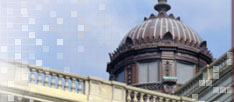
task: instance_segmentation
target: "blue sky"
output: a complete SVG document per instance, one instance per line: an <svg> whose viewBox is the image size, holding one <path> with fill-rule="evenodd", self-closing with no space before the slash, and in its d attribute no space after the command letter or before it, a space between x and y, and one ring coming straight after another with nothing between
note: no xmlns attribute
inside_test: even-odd
<svg viewBox="0 0 234 102"><path fill-rule="evenodd" d="M115 51L124 35L132 28L136 25L142 22L144 17L148 17L151 13L158 14L153 8L157 1L158 0L33 0L35 1L27 0L23 1L7 0L1 0L0 5L6 5L1 7L1 34L0 45L8 47L7 52L1 52L1 57L6 57L13 59L20 53L21 60L26 60L35 65L37 61L42 61L42 65L60 70L88 76L94 76L108 79L108 75L106 72L106 65L109 60L108 53ZM199 33L202 38L208 42L208 47L216 59L231 48L231 0L168 0L172 8L168 13L173 13L176 17L180 16L183 23L187 24ZM43 31L43 25L45 28L47 24L49 27L49 31ZM29 37L29 32L35 32L35 37ZM15 45L16 39L20 39L21 43L20 45ZM57 19L62 19L62 24L57 24ZM28 29L23 31L23 25L27 25ZM58 45L57 42L62 40L62 45ZM33 24L29 24L30 19L35 22ZM10 26L6 31L4 25Z"/></svg>

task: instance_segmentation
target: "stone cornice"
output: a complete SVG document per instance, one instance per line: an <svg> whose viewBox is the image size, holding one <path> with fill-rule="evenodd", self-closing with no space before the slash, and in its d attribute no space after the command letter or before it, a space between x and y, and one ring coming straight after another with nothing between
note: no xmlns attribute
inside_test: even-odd
<svg viewBox="0 0 234 102"><path fill-rule="evenodd" d="M151 52L151 56L156 56L155 52L156 53L160 53L162 51L169 51L178 52L183 54L187 54L196 58L200 58L204 60L204 61L201 61L201 63L205 64L211 62L213 58L210 52L210 51L207 50L207 48L202 49L202 48L195 44L190 44L182 42L175 41L168 41L162 40L158 42L136 43L131 45L124 45L119 47L114 53L110 54L111 61L107 66L107 72L109 72L111 67L116 64L128 58L129 57L134 56L132 60L131 58L130 61L136 60L136 57L141 55L142 54L146 53L150 54ZM193 58L193 63L195 63L194 61L199 61ZM180 58L179 55L177 58L181 59ZM203 63L205 61L207 63ZM153 57L156 58L157 60L157 57ZM159 56L158 58L160 58ZM185 56L184 58L186 58ZM192 45L194 46L191 46Z"/></svg>
<svg viewBox="0 0 234 102"><path fill-rule="evenodd" d="M168 41L164 40L160 40L147 38L145 39L138 40L136 39L135 43L131 44L124 44L115 50L114 53L110 53L110 59L113 60L121 54L131 50L135 50L152 48L165 47L178 48L194 52L203 54L204 55L208 57L213 58L212 54L211 53L207 48L203 48L197 43L190 42L181 40L180 41L176 40Z"/></svg>

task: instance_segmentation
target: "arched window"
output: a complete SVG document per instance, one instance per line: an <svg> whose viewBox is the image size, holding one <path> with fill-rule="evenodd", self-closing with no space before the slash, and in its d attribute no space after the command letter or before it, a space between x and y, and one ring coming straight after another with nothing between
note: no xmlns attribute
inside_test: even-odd
<svg viewBox="0 0 234 102"><path fill-rule="evenodd" d="M164 40L173 40L173 37L171 33L169 32L167 32L163 37Z"/></svg>
<svg viewBox="0 0 234 102"><path fill-rule="evenodd" d="M208 42L204 41L200 44L200 46L202 49L206 49L207 47L207 43Z"/></svg>
<svg viewBox="0 0 234 102"><path fill-rule="evenodd" d="M124 42L128 45L133 45L133 42L131 38L127 37L126 41Z"/></svg>

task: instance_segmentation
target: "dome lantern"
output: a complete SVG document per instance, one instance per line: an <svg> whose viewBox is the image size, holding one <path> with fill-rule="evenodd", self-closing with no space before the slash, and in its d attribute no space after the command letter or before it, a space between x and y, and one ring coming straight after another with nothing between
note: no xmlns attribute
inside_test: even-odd
<svg viewBox="0 0 234 102"><path fill-rule="evenodd" d="M170 10L171 8L171 7L167 2L167 0L158 0L158 4L155 5L154 9L159 12L159 15L166 15L166 12Z"/></svg>

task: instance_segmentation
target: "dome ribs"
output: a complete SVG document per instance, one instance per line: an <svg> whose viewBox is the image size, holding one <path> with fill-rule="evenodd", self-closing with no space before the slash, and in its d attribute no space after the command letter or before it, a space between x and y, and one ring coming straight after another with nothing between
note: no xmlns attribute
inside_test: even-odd
<svg viewBox="0 0 234 102"><path fill-rule="evenodd" d="M160 35L161 29L162 18L159 18L158 25L156 27L156 32L155 32L157 40L158 39L160 39Z"/></svg>
<svg viewBox="0 0 234 102"><path fill-rule="evenodd" d="M131 49L139 49L145 46L150 47L148 46L155 47L160 46L160 44L164 46L171 46L176 47L174 46L183 47L183 44L186 49L194 49L195 51L204 50L208 50L208 49L204 47L203 50L200 45L203 40L201 38L192 28L181 22L177 20L167 17L162 18L158 17L154 18L156 19L149 19L138 25L128 32L128 33L124 38L120 44L119 49L116 49L116 54L112 55L113 56L117 56L118 53L123 53L128 50ZM170 33L171 37L165 37L169 34L166 33ZM166 44L170 43L170 45ZM210 52L205 52L208 53Z"/></svg>
<svg viewBox="0 0 234 102"><path fill-rule="evenodd" d="M187 39L190 41L192 40L191 35L192 35L191 32L189 32L188 26L187 28L185 24L182 24L184 28L187 33L188 37Z"/></svg>
<svg viewBox="0 0 234 102"><path fill-rule="evenodd" d="M145 34L145 37L148 37L153 38L154 37L153 33L154 35L154 27L155 21L153 19L149 24L148 26L150 27L147 27Z"/></svg>
<svg viewBox="0 0 234 102"><path fill-rule="evenodd" d="M155 20L154 31L153 35L156 39L157 37L156 35L157 31L156 33L157 29L158 22L160 18L159 18Z"/></svg>
<svg viewBox="0 0 234 102"><path fill-rule="evenodd" d="M136 39L136 36L139 30L139 29L142 25L143 24L139 24L136 28L136 29L133 34L132 39Z"/></svg>
<svg viewBox="0 0 234 102"><path fill-rule="evenodd" d="M193 38L195 41L196 43L197 41L197 40L196 36L192 30L191 27L187 26L189 30L191 33L189 34L192 34Z"/></svg>
<svg viewBox="0 0 234 102"><path fill-rule="evenodd" d="M143 22L143 25L142 23L138 30L139 31L135 33L137 33L136 39L138 39L141 34L144 34L140 32L143 32L143 29L146 23L146 22L147 21Z"/></svg>
<svg viewBox="0 0 234 102"><path fill-rule="evenodd" d="M168 19L165 19L165 22L166 26L165 24L166 31L164 32L168 32L169 31L169 27L168 22L169 24Z"/></svg>
<svg viewBox="0 0 234 102"><path fill-rule="evenodd" d="M174 26L171 19L168 19L170 25L169 26L169 31L172 31L172 34L174 40L175 36Z"/></svg>
<svg viewBox="0 0 234 102"><path fill-rule="evenodd" d="M148 31L150 30L145 30L151 27L146 27L150 24L148 23L152 23L151 19L150 21L149 19L144 27L143 34L142 33L142 38L146 37L145 36L145 32ZM148 33L147 35L149 35Z"/></svg>
<svg viewBox="0 0 234 102"><path fill-rule="evenodd" d="M134 36L137 30L140 25L141 24L138 25L132 30L130 34L126 34L130 36L128 37L134 38Z"/></svg>
<svg viewBox="0 0 234 102"><path fill-rule="evenodd" d="M183 36L180 32L180 36L185 39L184 40L188 39L187 38L184 27L183 26L181 22L180 21L176 21L178 24L180 29L177 29L183 32Z"/></svg>
<svg viewBox="0 0 234 102"><path fill-rule="evenodd" d="M174 26L175 24L174 29L175 30L177 31L177 34L176 34L179 41L180 37L180 32L178 24L177 25L176 20L172 20L173 24Z"/></svg>
<svg viewBox="0 0 234 102"><path fill-rule="evenodd" d="M168 32L170 32L174 40L177 36L177 39L178 41L183 40L188 42L185 43L190 43L193 41L194 45L195 43L199 43L199 44L203 41L199 35L190 27L183 23L174 19L168 18L158 18L154 19L150 19L146 21L145 21L141 24L140 24L135 27L129 32L128 33L124 38L120 44L125 44L126 42L127 37L129 37L134 43L135 41L135 40L143 38L144 39L146 39L148 37L154 39L163 39L164 35Z"/></svg>
<svg viewBox="0 0 234 102"><path fill-rule="evenodd" d="M161 38L162 40L163 34L164 22L163 23L164 19L162 17L161 20L160 24L159 28L160 26L160 31L159 38Z"/></svg>

